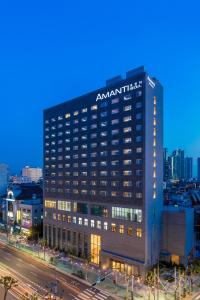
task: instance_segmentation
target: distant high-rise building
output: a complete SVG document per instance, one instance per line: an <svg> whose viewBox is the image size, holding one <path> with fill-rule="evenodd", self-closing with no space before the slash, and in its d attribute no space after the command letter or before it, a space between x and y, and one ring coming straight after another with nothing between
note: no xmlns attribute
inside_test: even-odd
<svg viewBox="0 0 200 300"><path fill-rule="evenodd" d="M174 151L173 152L171 158L172 177L172 179L174 179L181 180L185 178L185 173L184 175L185 167L184 169L185 163L184 150L178 149Z"/></svg>
<svg viewBox="0 0 200 300"><path fill-rule="evenodd" d="M168 154L168 149L166 148L164 148L163 159L163 175L164 179L163 177L164 181L165 181L169 180L171 176L170 175L171 171L170 173L170 162Z"/></svg>
<svg viewBox="0 0 200 300"><path fill-rule="evenodd" d="M185 160L185 179L189 180L190 179L193 177L193 158L191 157L186 157Z"/></svg>
<svg viewBox="0 0 200 300"><path fill-rule="evenodd" d="M27 180L24 180L24 182L38 182L42 177L42 169L38 167L34 168L33 167L25 166L22 170L22 177Z"/></svg>
<svg viewBox="0 0 200 300"><path fill-rule="evenodd" d="M197 178L200 182L200 157L198 157L197 160Z"/></svg>
<svg viewBox="0 0 200 300"><path fill-rule="evenodd" d="M8 166L5 164L0 164L0 195L1 195L5 194L8 186Z"/></svg>

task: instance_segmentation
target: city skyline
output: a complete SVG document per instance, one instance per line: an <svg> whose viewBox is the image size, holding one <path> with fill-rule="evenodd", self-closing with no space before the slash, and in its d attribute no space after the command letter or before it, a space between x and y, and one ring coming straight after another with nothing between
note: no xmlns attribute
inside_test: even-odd
<svg viewBox="0 0 200 300"><path fill-rule="evenodd" d="M141 4L128 1L122 6L112 1L101 7L92 6L89 0L85 5L79 3L80 9L76 10L76 4L66 4L62 0L58 6L45 1L41 4L37 1L33 6L22 1L22 6L2 4L1 15L1 26L2 46L0 52L1 106L2 116L0 121L2 145L0 152L0 160L10 166L15 174L24 165L42 165L42 111L46 108L88 92L102 87L106 79L111 78L116 74L123 74L127 71L143 64L152 74L156 74L163 84L165 102L164 113L164 145L171 151L177 148L184 149L187 155L194 156L194 162L199 154L200 145L198 121L199 116L198 112L199 86L198 70L200 65L200 59L198 54L200 50L200 44L198 32L198 11L199 5L196 1L189 7L181 3L169 1L165 6L157 1L155 6L146 1ZM115 22L111 21L111 16L116 16ZM191 9L193 18L189 18ZM186 27L185 18L189 19Z"/></svg>

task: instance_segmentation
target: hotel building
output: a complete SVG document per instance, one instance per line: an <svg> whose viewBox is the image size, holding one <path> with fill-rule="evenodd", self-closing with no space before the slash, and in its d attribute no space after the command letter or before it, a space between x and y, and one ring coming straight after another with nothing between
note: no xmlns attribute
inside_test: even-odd
<svg viewBox="0 0 200 300"><path fill-rule="evenodd" d="M144 69L140 67L126 73L125 80L120 75L107 81L105 87L50 108L44 111L44 236L49 247L62 249L77 256L89 258L91 262L105 268L111 268L130 273L142 273L158 261L161 241L161 218L163 202L162 180L163 176L163 89L158 80L149 76Z"/></svg>

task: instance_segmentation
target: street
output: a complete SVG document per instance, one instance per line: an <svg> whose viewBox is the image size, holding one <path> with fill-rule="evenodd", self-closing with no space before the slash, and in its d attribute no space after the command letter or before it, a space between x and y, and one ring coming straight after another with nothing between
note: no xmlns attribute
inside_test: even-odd
<svg viewBox="0 0 200 300"><path fill-rule="evenodd" d="M21 293L27 291L33 291L38 293L42 297L39 299L45 299L45 295L49 293L56 294L59 299L89 300L91 297L95 300L106 300L113 299L106 292L102 292L95 288L90 287L78 281L73 279L66 275L59 272L52 267L47 265L20 251L16 249L10 247L0 242L0 274L3 275L10 274L18 280L18 292L21 288Z"/></svg>

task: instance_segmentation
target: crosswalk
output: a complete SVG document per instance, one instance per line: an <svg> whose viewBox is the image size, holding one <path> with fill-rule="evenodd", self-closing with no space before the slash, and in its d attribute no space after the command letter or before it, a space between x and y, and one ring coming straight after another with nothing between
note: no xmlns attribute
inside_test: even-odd
<svg viewBox="0 0 200 300"><path fill-rule="evenodd" d="M106 300L110 296L107 292L98 290L98 289L93 288L89 288L80 293L75 297L74 296L74 300L91 300L89 299L94 300Z"/></svg>

